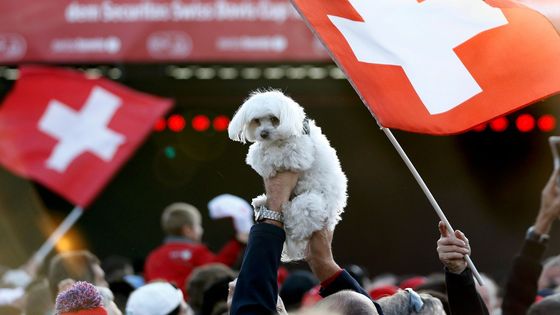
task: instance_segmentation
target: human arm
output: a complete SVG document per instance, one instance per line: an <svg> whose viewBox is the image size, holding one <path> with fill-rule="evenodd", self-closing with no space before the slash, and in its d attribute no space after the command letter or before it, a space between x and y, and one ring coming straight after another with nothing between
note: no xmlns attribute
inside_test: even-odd
<svg viewBox="0 0 560 315"><path fill-rule="evenodd" d="M266 220L253 226L249 235L249 239L243 263L239 275L233 297L230 314L235 315L256 314L270 314L276 311L278 293L277 276L285 235L282 224L277 221ZM265 179L265 188L267 196L267 208L272 211L282 211L282 205L288 201L292 190L297 182L298 174L289 172L283 172L270 179Z"/></svg>
<svg viewBox="0 0 560 315"><path fill-rule="evenodd" d="M448 232L446 225L442 222L439 222L440 237L437 243L437 250L440 261L445 265L445 277L450 310L452 315L471 315L488 314L488 310L482 299L478 293L476 288L471 270L468 267L464 256L470 254L470 247L469 242L465 235L460 231L456 231L452 234Z"/></svg>
<svg viewBox="0 0 560 315"><path fill-rule="evenodd" d="M321 288L319 293L322 297L326 297L338 292L345 290L349 290L354 291L363 295L370 299L369 295L348 272L340 268L334 259L332 252L332 246L333 232L326 229L314 232L311 237L309 243L309 251L306 260L310 268L315 275L321 282ZM374 302L374 304L379 314L383 314L380 306Z"/></svg>
<svg viewBox="0 0 560 315"><path fill-rule="evenodd" d="M506 284L502 307L504 315L518 315L525 314L534 301L537 294L538 286L538 280L543 268L541 263L546 247L546 237L549 233L554 222L560 215L560 190L557 184L558 171L556 169L552 174L544 188L541 195L541 204L532 229L533 233L532 237L526 238L519 253L514 259L512 268L509 273ZM546 236L541 239L540 236Z"/></svg>

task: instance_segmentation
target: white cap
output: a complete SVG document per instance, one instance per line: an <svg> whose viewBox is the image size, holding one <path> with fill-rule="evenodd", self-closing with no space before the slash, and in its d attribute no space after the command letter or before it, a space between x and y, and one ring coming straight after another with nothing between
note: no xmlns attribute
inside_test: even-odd
<svg viewBox="0 0 560 315"><path fill-rule="evenodd" d="M247 201L237 196L229 194L222 194L212 199L208 204L209 214L212 219L218 219L226 217L231 217L233 220L235 230L239 233L249 233L250 230L253 224L253 208Z"/></svg>
<svg viewBox="0 0 560 315"><path fill-rule="evenodd" d="M141 287L132 292L128 300L126 307L126 315L166 315L178 307L183 300L183 295L181 291L170 284L165 282L154 282Z"/></svg>

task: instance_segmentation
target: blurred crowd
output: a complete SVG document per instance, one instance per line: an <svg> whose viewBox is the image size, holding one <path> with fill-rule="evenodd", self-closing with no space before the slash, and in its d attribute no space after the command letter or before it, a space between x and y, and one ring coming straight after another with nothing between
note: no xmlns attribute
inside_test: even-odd
<svg viewBox="0 0 560 315"><path fill-rule="evenodd" d="M378 270L368 270L356 265L338 266L331 244L334 233L325 229L312 234L305 260L309 268L288 270L280 261L285 234L282 221L269 218L260 219L253 225L236 219L235 236L215 254L202 243L203 232L201 215L198 209L188 203L173 203L162 211L161 226L166 236L162 244L147 256L142 270L135 270L131 261L127 257L111 256L101 260L94 254L85 250L59 253L41 266L28 264L16 269L0 267L0 314L21 315L78 314L176 315L269 314L382 314L386 315L415 314L489 314L494 315L531 314L560 314L560 256L544 258L551 227L560 214L560 189L556 170L542 191L541 204L534 222L528 222L528 231L516 257L511 257L507 279L500 284L483 274L483 286L478 284L465 259L471 250L467 236L460 231L449 231L444 222L439 223L440 238L435 252L442 264L442 271L429 275L401 276ZM284 172L264 181L269 209L280 213L298 179L298 173ZM228 207L250 206L239 198L229 195L220 202L212 204L213 213L230 213Z"/></svg>

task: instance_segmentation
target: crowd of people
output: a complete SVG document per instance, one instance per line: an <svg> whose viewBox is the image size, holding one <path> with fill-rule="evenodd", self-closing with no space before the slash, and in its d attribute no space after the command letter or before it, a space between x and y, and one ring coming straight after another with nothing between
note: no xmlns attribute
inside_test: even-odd
<svg viewBox="0 0 560 315"><path fill-rule="evenodd" d="M400 277L385 273L371 279L364 268L354 265L339 267L331 246L334 232L326 230L315 232L310 239L306 257L308 269L288 272L280 263L285 236L282 219L262 218L252 226L249 233L239 232L217 253L213 253L201 242L203 233L201 214L194 206L184 203L173 203L162 212L161 226L166 235L164 243L147 256L142 274L137 273L128 259L117 256L106 257L103 261L86 250L59 253L49 260L42 273L30 265L17 269L0 269L0 314L28 315L69 314L151 315L294 314L374 314L393 315L416 314L462 314L521 315L560 314L560 256L543 259L552 225L560 215L560 187L557 183L559 172L555 171L542 191L541 206L534 223L530 226L518 254L513 258L507 279L502 288L485 275L483 287L477 284L464 258L471 252L468 238L460 231L450 231L440 221L436 252L442 264L443 272L428 276ZM266 208L280 213L298 179L298 173L282 172L264 181L267 200Z"/></svg>

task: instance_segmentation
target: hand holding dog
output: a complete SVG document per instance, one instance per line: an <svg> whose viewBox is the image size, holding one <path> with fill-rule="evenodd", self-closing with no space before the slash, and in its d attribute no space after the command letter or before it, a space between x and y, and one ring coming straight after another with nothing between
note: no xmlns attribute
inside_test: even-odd
<svg viewBox="0 0 560 315"><path fill-rule="evenodd" d="M279 172L274 176L270 178L265 178L264 182L267 199L267 208L273 211L283 212L282 205L289 201L290 196L293 190L297 183L300 174L290 171L286 171L284 172Z"/></svg>
<svg viewBox="0 0 560 315"><path fill-rule="evenodd" d="M455 236L450 235L445 224L440 221L438 226L441 235L437 243L437 251L440 260L451 273L460 274L466 269L467 263L465 259L465 255L469 255L471 250L470 247L469 242L465 235L459 230L455 231Z"/></svg>

